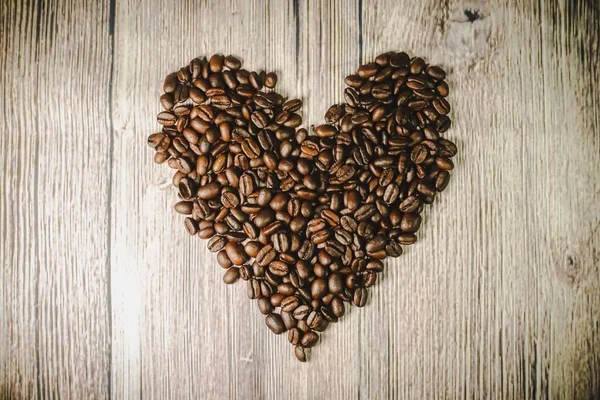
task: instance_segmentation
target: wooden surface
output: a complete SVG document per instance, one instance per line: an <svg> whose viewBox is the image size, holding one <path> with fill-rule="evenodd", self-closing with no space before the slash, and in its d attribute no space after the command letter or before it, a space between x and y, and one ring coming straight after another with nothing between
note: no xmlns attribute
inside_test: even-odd
<svg viewBox="0 0 600 400"><path fill-rule="evenodd" d="M409 1L273 1L1 0L0 77L3 134L0 141L0 266L0 398L16 398L291 398L600 398L600 111L599 70L600 12L597 1ZM167 167L154 165L145 137L159 128L155 120L162 77L197 56L219 52L243 57L246 67L278 71L281 93L304 99L305 126L320 122L328 104L342 100L343 77L380 52L403 49L448 69L454 125L448 136L459 144L457 167L447 191L426 214L419 241L395 261L390 261L366 308L353 310L325 333L308 364L297 363L285 338L269 333L255 305L248 300L242 285L227 287L221 283L222 272L201 241L188 237L172 207L176 199Z"/></svg>

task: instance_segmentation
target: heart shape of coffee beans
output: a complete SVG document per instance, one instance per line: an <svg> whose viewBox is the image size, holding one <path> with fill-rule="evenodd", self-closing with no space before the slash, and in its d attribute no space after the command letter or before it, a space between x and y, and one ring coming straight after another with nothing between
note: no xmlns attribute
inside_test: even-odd
<svg viewBox="0 0 600 400"><path fill-rule="evenodd" d="M181 199L174 207L178 213L186 215L185 226L189 234L208 240L209 251L216 253L219 265L225 269L223 281L229 285L240 279L246 281L248 296L256 301L268 328L277 335L286 332L297 359L306 362L307 350L319 341L319 333L344 316L346 303L361 307L367 303L368 291L384 268L383 259L402 255L402 246L415 243L424 204L432 204L437 193L446 188L453 165L451 158L458 152L454 143L439 136L450 128L448 93L444 70L436 66L428 66L422 58L410 58L405 52L380 54L374 62L360 66L355 74L346 77L345 103L332 105L325 114L325 123L314 128L312 133L301 127L301 100L284 98L273 90L277 82L277 74L244 70L240 60L232 56L213 55L209 60L196 58L188 65L166 77L160 102L165 110L158 115L158 121L163 127L161 132L150 135L147 143L156 150L154 158L157 163L167 163L175 172L173 182Z"/></svg>

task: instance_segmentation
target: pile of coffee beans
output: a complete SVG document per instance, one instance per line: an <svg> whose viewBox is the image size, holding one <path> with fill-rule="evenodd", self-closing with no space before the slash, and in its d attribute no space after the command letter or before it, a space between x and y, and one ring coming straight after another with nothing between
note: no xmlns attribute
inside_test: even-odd
<svg viewBox="0 0 600 400"><path fill-rule="evenodd" d="M223 281L229 285L241 279L246 281L248 297L255 300L268 328L277 335L286 332L297 359L305 362L308 350L319 341L319 333L344 315L347 303L361 308L367 303L368 291L384 268L383 259L402 255L402 246L415 243L424 204L430 204L447 185L457 149L452 142L439 136L450 128L448 91L444 70L401 52L382 54L346 78L345 103L332 105L325 114L325 123L314 128L311 133L302 127L301 100L284 98L273 90L277 82L277 74L244 70L240 60L232 56L213 55L209 60L197 58L165 79L160 100L164 110L157 116L162 132L149 135L148 144L156 150L154 158L157 163L166 163L175 171L173 182L181 200L174 205L175 211L186 216L185 227L189 234L208 240L208 247L224 270Z"/></svg>

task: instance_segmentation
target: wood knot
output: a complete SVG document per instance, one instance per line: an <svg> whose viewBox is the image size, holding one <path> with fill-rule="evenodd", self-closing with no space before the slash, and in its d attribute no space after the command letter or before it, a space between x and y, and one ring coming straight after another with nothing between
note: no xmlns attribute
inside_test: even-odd
<svg viewBox="0 0 600 400"><path fill-rule="evenodd" d="M464 9L464 14L467 18L467 22L473 23L475 21L481 19L485 18L484 17L481 13L480 15L480 10L476 9Z"/></svg>
<svg viewBox="0 0 600 400"><path fill-rule="evenodd" d="M584 280L584 269L581 264L577 256L569 254L567 254L563 261L564 262L559 262L556 266L556 271L557 275L561 281L572 287L578 287L580 283Z"/></svg>
<svg viewBox="0 0 600 400"><path fill-rule="evenodd" d="M484 2L470 2L465 5L451 9L449 15L441 24L441 29L445 44L443 51L447 53L446 59L451 61L452 66L459 71L476 67L480 61L485 59L497 50L501 39L499 35L498 28L495 24L491 14L493 10L491 6Z"/></svg>

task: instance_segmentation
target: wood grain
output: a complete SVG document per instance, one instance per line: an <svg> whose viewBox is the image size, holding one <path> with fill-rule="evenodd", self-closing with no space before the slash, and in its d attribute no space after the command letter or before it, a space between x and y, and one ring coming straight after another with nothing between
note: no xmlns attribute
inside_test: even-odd
<svg viewBox="0 0 600 400"><path fill-rule="evenodd" d="M108 104L110 55L108 25L108 3L93 1L68 1L22 2L2 2L2 71L1 76L3 133L1 143L1 226L0 337L0 397L5 398L84 398L108 396L109 364L109 338L108 269L110 137Z"/></svg>
<svg viewBox="0 0 600 400"><path fill-rule="evenodd" d="M0 361L0 398L580 398L600 398L600 93L594 88L599 79L600 8L594 2L561 0L534 2L522 0L481 1L336 0L248 1L27 1L5 0L0 7L0 63L4 133L1 140L0 255ZM459 145L456 169L448 189L426 213L418 242L386 267L364 310L352 309L342 321L326 331L307 364L297 363L285 338L272 336L242 283L229 287L221 283L222 271L201 240L188 237L172 207L176 199L168 167L155 165L144 140L155 130L163 77L196 56L218 52L240 56L248 68L278 72L278 90L287 96L303 98L305 127L319 123L328 105L342 101L343 77L382 51L403 49L448 69L454 125L447 135Z"/></svg>

